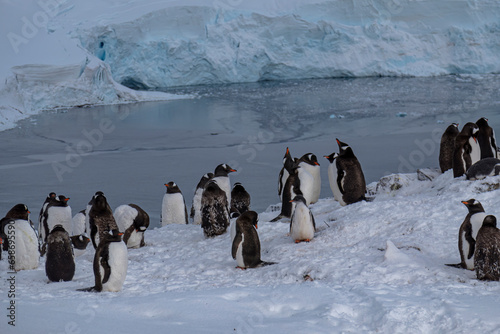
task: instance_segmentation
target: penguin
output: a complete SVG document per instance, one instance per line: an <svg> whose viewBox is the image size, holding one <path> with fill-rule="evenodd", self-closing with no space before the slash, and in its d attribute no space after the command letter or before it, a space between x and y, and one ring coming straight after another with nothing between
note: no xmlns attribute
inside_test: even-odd
<svg viewBox="0 0 500 334"><path fill-rule="evenodd" d="M335 200L339 202L342 200L342 193L337 182L338 173L336 164L335 159L339 156L338 153L334 152L329 155L325 155L324 157L329 161L328 172L329 182L331 190Z"/></svg>
<svg viewBox="0 0 500 334"><path fill-rule="evenodd" d="M482 179L488 176L495 176L500 174L500 159L490 157L486 158L480 160L474 164L467 170L466 175L466 180L475 180Z"/></svg>
<svg viewBox="0 0 500 334"><path fill-rule="evenodd" d="M314 234L316 230L314 218L310 210L306 204L306 200L303 196L299 195L290 201L296 204L290 223L290 234L293 240L297 243L304 241L308 242L314 238Z"/></svg>
<svg viewBox="0 0 500 334"><path fill-rule="evenodd" d="M285 167L286 164L290 164L294 161L291 155L288 147L287 146L285 155L283 158L283 166L280 171L278 181L278 194L280 198L281 201L282 199L282 195L285 184L287 179L289 175L289 173Z"/></svg>
<svg viewBox="0 0 500 334"><path fill-rule="evenodd" d="M490 158L498 158L496 142L494 130L490 127L488 123L488 119L482 116L476 123L477 127L478 125L477 141L480 147L480 159Z"/></svg>
<svg viewBox="0 0 500 334"><path fill-rule="evenodd" d="M79 291L84 291L99 292L104 291L117 292L121 290L126 277L128 265L128 254L127 247L122 240L123 233L118 232L118 230L113 230L111 234L107 231L102 234L102 235L99 245L96 250L93 263L93 267L95 280L95 285L89 288L79 289Z"/></svg>
<svg viewBox="0 0 500 334"><path fill-rule="evenodd" d="M243 269L260 267L275 264L274 262L266 262L261 260L261 254L260 243L257 231L258 225L258 214L254 211L246 211L237 218L236 223L236 234L232 244L232 256L237 262L237 268Z"/></svg>
<svg viewBox="0 0 500 334"><path fill-rule="evenodd" d="M231 192L231 210L233 211L235 210L241 214L249 210L250 210L250 201L251 199L249 194L243 186L238 182L236 182L233 187L232 191Z"/></svg>
<svg viewBox="0 0 500 334"><path fill-rule="evenodd" d="M225 233L230 223L229 212L227 208L227 201L226 194L219 186L215 180L211 180L206 184L201 201L201 209L202 221L201 226L206 237L212 237L223 234Z"/></svg>
<svg viewBox="0 0 500 334"><path fill-rule="evenodd" d="M316 203L320 197L321 187L320 164L318 163L316 155L311 153L307 153L302 156L298 161L298 165L302 168L300 169L306 171L313 177L311 192L311 197L309 201L310 204ZM304 187L307 181L301 179L301 186Z"/></svg>
<svg viewBox="0 0 500 334"><path fill-rule="evenodd" d="M38 233L40 237L43 226L43 220L44 214L48 205L51 203L57 203L58 201L57 196L55 192L50 192L47 196L40 210L38 221Z"/></svg>
<svg viewBox="0 0 500 334"><path fill-rule="evenodd" d="M468 213L461 225L459 231L458 244L461 260L460 264L452 264L448 266L463 268L470 270L474 270L474 255L476 239L479 230L486 216L484 209L480 202L474 199L470 199L462 202L468 209Z"/></svg>
<svg viewBox="0 0 500 334"><path fill-rule="evenodd" d="M9 256L12 253L14 260L13 264L9 262L11 268L12 268L16 271L25 270L29 270L38 268L40 255L38 245L38 238L34 227L29 218L30 211L26 205L22 204L17 204L12 208L0 222L2 233L6 238L3 242L3 249L9 252Z"/></svg>
<svg viewBox="0 0 500 334"><path fill-rule="evenodd" d="M455 139L455 144L453 156L453 160L452 164L453 172L455 178L464 175L469 168L474 163L472 157L472 149L471 142L476 142L475 135L475 131L477 132L478 129L476 124L469 122L464 125L464 126L460 132Z"/></svg>
<svg viewBox="0 0 500 334"><path fill-rule="evenodd" d="M75 271L75 263L72 244L69 234L62 225L56 224L47 237L47 252L45 268L46 274L49 280L53 282L66 281L72 281Z"/></svg>
<svg viewBox="0 0 500 334"><path fill-rule="evenodd" d="M339 156L335 159L337 170L337 181L338 187L343 196L339 202L343 206L363 200L365 200L366 186L364 175L361 166L352 149L348 144L342 142L338 139L336 139L339 149Z"/></svg>
<svg viewBox="0 0 500 334"><path fill-rule="evenodd" d="M230 237L231 243L232 243L236 234L236 223L237 219L240 215L239 211L235 210L237 209L232 208L230 214Z"/></svg>
<svg viewBox="0 0 500 334"><path fill-rule="evenodd" d="M440 144L439 163L440 168L443 173L452 168L453 158L453 153L455 145L455 139L460 132L458 128L459 124L457 123L453 123L447 127L441 138Z"/></svg>
<svg viewBox="0 0 500 334"><path fill-rule="evenodd" d="M161 227L169 224L188 224L188 219L187 210L184 198L180 189L175 182L171 181L168 183L164 184L166 187L166 192L163 197L162 206L161 223Z"/></svg>
<svg viewBox="0 0 500 334"><path fill-rule="evenodd" d="M476 245L474 253L474 266L478 280L491 280L496 281L500 280L500 231L497 227L497 222L496 217L492 215L488 215L484 219L481 227L478 232L476 240Z"/></svg>
<svg viewBox="0 0 500 334"><path fill-rule="evenodd" d="M190 215L193 221L193 224L200 225L201 223L201 199L204 188L206 184L209 180L213 178L214 174L212 173L208 173L203 175L199 182L197 186L193 197L191 210Z"/></svg>
<svg viewBox="0 0 500 334"><path fill-rule="evenodd" d="M72 217L71 208L68 204L69 199L62 195L58 195L57 200L51 200L47 205L42 217L42 227L40 231L39 237L41 241L42 247L41 252L41 256L44 256L45 252L45 248L47 240L48 235L53 228L57 225L62 225L66 232L72 235Z"/></svg>
<svg viewBox="0 0 500 334"><path fill-rule="evenodd" d="M285 167L289 174L284 186L282 194L282 202L281 211L278 216L271 220L271 222L275 222L283 218L290 218L293 211L294 203L290 201L298 195L302 195L300 181L298 171L300 168L297 163L293 161L287 161Z"/></svg>
<svg viewBox="0 0 500 334"><path fill-rule="evenodd" d="M78 250L74 255L80 255L85 252L79 252L85 250L87 246L90 241L86 233L85 226L85 214L86 210L82 210L74 215L72 219L72 234L74 234L70 236L74 250Z"/></svg>
<svg viewBox="0 0 500 334"><path fill-rule="evenodd" d="M118 227L115 220L111 209L108 203L106 198L102 192L98 192L93 198L92 201L91 208L88 215L89 217L90 231L90 238L95 249L99 245L99 241L110 231L119 231Z"/></svg>
<svg viewBox="0 0 500 334"><path fill-rule="evenodd" d="M142 208L135 204L129 204L127 205L122 205L116 208L114 212L114 216L120 231L124 232L123 239L124 242L127 246L127 248L139 248L145 246L144 233L149 226L150 221L149 216Z"/></svg>
<svg viewBox="0 0 500 334"><path fill-rule="evenodd" d="M221 164L216 167L216 168L214 172L214 176L212 180L214 180L225 193L226 194L227 202L227 206L228 210L230 209L231 201L231 186L229 176L228 174L232 172L236 172L237 171L226 164Z"/></svg>
<svg viewBox="0 0 500 334"><path fill-rule="evenodd" d="M104 195L102 191L97 191L92 197L90 201L88 203L85 210L85 232L88 236L92 236L92 233L96 234L97 232L97 228L92 224L91 223L90 215L89 215L92 208L92 204L93 204L95 198L100 195ZM93 243L94 247L95 249L97 245Z"/></svg>

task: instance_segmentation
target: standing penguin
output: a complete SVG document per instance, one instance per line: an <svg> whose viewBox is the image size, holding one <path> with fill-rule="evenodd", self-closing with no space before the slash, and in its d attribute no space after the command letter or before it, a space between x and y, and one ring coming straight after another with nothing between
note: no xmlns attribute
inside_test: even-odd
<svg viewBox="0 0 500 334"><path fill-rule="evenodd" d="M459 231L458 244L461 260L459 264L449 266L464 268L470 270L474 270L474 254L477 234L486 216L484 209L480 202L474 199L470 199L462 202L468 209L468 213L460 227Z"/></svg>
<svg viewBox="0 0 500 334"><path fill-rule="evenodd" d="M98 192L93 198L90 211L88 215L89 216L90 230L90 237L95 249L99 244L100 240L111 231L119 230L115 220L111 209L108 203L106 198L102 192Z"/></svg>
<svg viewBox="0 0 500 334"><path fill-rule="evenodd" d="M497 153L497 149L495 135L494 130L490 127L488 123L488 118L482 117L475 123L478 127L477 141L480 147L481 154L480 159L491 158L498 158Z"/></svg>
<svg viewBox="0 0 500 334"><path fill-rule="evenodd" d="M190 215L190 216L193 220L193 224L201 225L201 199L204 188L206 184L209 180L213 178L213 173L208 173L203 175L203 176L200 180L197 186L193 197L191 210Z"/></svg>
<svg viewBox="0 0 500 334"><path fill-rule="evenodd" d="M229 166L230 165L225 164L221 164L216 167L216 168L214 172L214 176L212 180L214 180L225 193L226 194L227 202L227 206L228 210L230 209L231 201L231 186L229 176L228 174L232 172L236 172L237 171Z"/></svg>
<svg viewBox="0 0 500 334"><path fill-rule="evenodd" d="M225 233L230 224L229 211L227 207L227 200L225 192L219 187L218 183L212 180L206 184L201 201L201 207L202 221L201 226L206 237L213 237Z"/></svg>
<svg viewBox="0 0 500 334"><path fill-rule="evenodd" d="M237 268L243 269L260 267L273 264L273 262L266 262L261 260L261 255L260 242L257 231L258 225L258 214L254 211L247 211L236 219L236 234L232 243L232 256L237 262Z"/></svg>
<svg viewBox="0 0 500 334"><path fill-rule="evenodd" d="M289 174L284 186L282 194L282 202L281 211L278 216L271 220L271 222L275 222L285 217L290 218L293 211L294 203L290 202L293 198L298 195L302 195L300 181L298 173L299 166L293 161L287 161L285 167Z"/></svg>
<svg viewBox="0 0 500 334"><path fill-rule="evenodd" d="M291 155L288 147L287 146L285 155L283 158L283 166L281 170L280 170L278 182L278 192L280 199L281 201L282 199L282 195L285 184L289 174L288 170L284 166L291 163L294 161Z"/></svg>
<svg viewBox="0 0 500 334"><path fill-rule="evenodd" d="M188 219L187 210L184 198L180 189L175 182L171 181L168 183L164 184L166 187L166 192L163 198L162 204L161 227L169 224L188 224Z"/></svg>
<svg viewBox="0 0 500 334"><path fill-rule="evenodd" d="M453 173L455 178L464 175L471 165L477 161L473 162L472 153L473 147L471 146L471 142L476 142L475 133L477 132L478 128L476 124L469 122L464 125L461 131L455 139L455 144L453 156ZM477 156L477 150L479 149L479 145L475 150L474 156Z"/></svg>
<svg viewBox="0 0 500 334"><path fill-rule="evenodd" d="M50 192L52 193L49 193L44 202L41 209L40 210L38 221L38 231L39 239L43 228L43 223L44 215L46 211L48 205L52 203L57 203L58 201L57 196L55 192ZM40 239L40 245L40 247L42 242Z"/></svg>
<svg viewBox="0 0 500 334"><path fill-rule="evenodd" d="M304 241L308 242L314 238L314 234L316 230L314 218L310 210L306 204L304 197L299 195L295 197L292 201L296 204L291 220L290 225L290 234L293 240L297 243Z"/></svg>
<svg viewBox="0 0 500 334"><path fill-rule="evenodd" d="M311 197L309 202L312 204L317 202L319 198L321 190L320 164L318 163L316 155L311 153L307 153L302 156L298 161L299 167L308 172L313 178L311 193ZM301 187L306 182L301 179Z"/></svg>
<svg viewBox="0 0 500 334"><path fill-rule="evenodd" d="M323 156L329 161L328 172L329 182L331 190L335 200L339 202L342 200L342 193L340 190L339 185L337 182L338 173L335 159L339 156L338 153L334 152L333 153L327 156Z"/></svg>
<svg viewBox="0 0 500 334"><path fill-rule="evenodd" d="M62 227L64 226L58 224L52 229L47 238L47 252L45 269L48 279L53 282L66 281L71 281L75 272L75 264L72 244L68 232Z"/></svg>
<svg viewBox="0 0 500 334"><path fill-rule="evenodd" d="M478 280L492 280L496 281L500 280L500 231L496 225L497 221L495 216L487 215L484 220L481 227L478 232L476 241L476 245L474 255L474 266Z"/></svg>
<svg viewBox="0 0 500 334"><path fill-rule="evenodd" d="M233 187L232 191L231 192L231 210L233 211L235 210L241 214L249 210L250 208L250 196L248 192L246 190L239 182L236 182Z"/></svg>
<svg viewBox="0 0 500 334"><path fill-rule="evenodd" d="M342 194L342 199L338 202L343 206L363 200L365 200L366 186L364 175L360 164L353 152L352 148L348 145L336 139L339 149L339 155L336 159L337 175L337 182L339 189Z"/></svg>
<svg viewBox="0 0 500 334"><path fill-rule="evenodd" d="M124 231L123 240L128 248L139 248L145 246L144 237L144 232L149 226L149 215L141 208L138 205L132 204L122 205L115 209L114 216L120 231Z"/></svg>
<svg viewBox="0 0 500 334"><path fill-rule="evenodd" d="M452 169L453 165L453 153L455 145L455 139L460 132L458 128L459 123L453 123L447 127L441 138L440 145L439 162L440 168L443 173L450 169Z"/></svg>
<svg viewBox="0 0 500 334"><path fill-rule="evenodd" d="M36 232L33 225L30 221L29 216L30 212L25 204L17 204L12 208L0 222L0 225L4 236L6 236L6 240L3 240L4 244L4 250L9 250L9 256L13 250L14 265L13 266L15 271L24 270L29 270L38 268L40 255L39 252ZM11 240L15 242L15 244L11 244Z"/></svg>
<svg viewBox="0 0 500 334"><path fill-rule="evenodd" d="M127 247L122 240L123 233L118 232L118 230L113 230L112 234L106 231L102 236L100 243L96 250L93 263L93 267L95 279L95 285L92 287L83 289L79 289L79 291L88 291L99 292L104 291L117 292L121 290L126 277L128 265L128 254Z"/></svg>
<svg viewBox="0 0 500 334"><path fill-rule="evenodd" d="M41 256L44 256L45 252L45 248L47 240L48 235L56 225L60 225L70 234L72 234L72 217L71 208L68 204L69 199L62 195L58 195L57 200L51 200L47 205L42 217L42 227L39 232L39 236L41 240L42 245Z"/></svg>

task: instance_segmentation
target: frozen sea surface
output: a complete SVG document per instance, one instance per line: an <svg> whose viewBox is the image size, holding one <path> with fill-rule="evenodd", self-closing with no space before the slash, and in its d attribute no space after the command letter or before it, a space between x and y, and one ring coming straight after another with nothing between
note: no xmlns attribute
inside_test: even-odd
<svg viewBox="0 0 500 334"><path fill-rule="evenodd" d="M278 202L277 179L286 147L297 157L309 152L315 153L322 167L322 198L331 197L327 174L327 160L322 157L338 150L335 137L350 144L361 163L368 183L394 172L412 172L421 167L437 167L440 135L450 123L474 121L483 116L489 117L492 128L499 124L500 84L497 76L455 76L432 78L384 78L328 79L171 88L167 92L197 95L194 99L82 108L44 113L21 122L17 128L0 133L2 188L0 195L0 211L5 212L16 203L25 203L36 213L50 191L68 195L74 214L83 208L96 190L103 190L113 208L125 203L135 203L143 207L152 217L152 226L158 226L164 183L173 180L180 186L189 208L195 186L203 174L212 171L218 163L228 163L239 172L230 175L232 182L241 182L252 196L252 208L259 212Z"/></svg>

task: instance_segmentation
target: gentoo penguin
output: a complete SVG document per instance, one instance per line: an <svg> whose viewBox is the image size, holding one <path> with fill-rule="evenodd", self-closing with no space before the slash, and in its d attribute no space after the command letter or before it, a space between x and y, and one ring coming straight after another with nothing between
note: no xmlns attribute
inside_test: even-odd
<svg viewBox="0 0 500 334"><path fill-rule="evenodd" d="M462 202L468 209L468 213L460 227L459 232L458 244L461 260L460 264L450 266L460 267L465 269L474 270L474 255L476 239L479 230L486 216L484 209L480 202L474 199L470 199Z"/></svg>
<svg viewBox="0 0 500 334"><path fill-rule="evenodd" d="M71 208L68 204L69 199L62 195L58 195L57 200L51 200L47 205L42 217L42 227L39 235L41 242L42 246L41 251L41 256L44 256L45 252L45 247L48 235L56 225L62 225L66 232L72 235L72 215Z"/></svg>
<svg viewBox="0 0 500 334"><path fill-rule="evenodd" d="M43 229L43 222L44 214L48 205L51 203L55 203L58 202L57 196L55 192L50 192L52 193L49 193L44 202L41 209L40 210L38 221L38 233L39 237L40 237L42 229ZM49 231L45 232L48 233L48 232Z"/></svg>
<svg viewBox="0 0 500 334"><path fill-rule="evenodd" d="M64 226L58 224L52 229L47 238L47 252L45 268L46 274L49 280L54 282L65 281L71 281L75 272L75 263L72 244L69 234L63 227Z"/></svg>
<svg viewBox="0 0 500 334"><path fill-rule="evenodd" d="M236 234L232 244L232 256L237 262L237 268L243 269L260 267L273 264L273 262L266 262L261 260L261 256L260 243L257 231L258 225L258 214L254 211L247 211L239 216L236 222Z"/></svg>
<svg viewBox="0 0 500 334"><path fill-rule="evenodd" d="M340 190L339 185L337 182L338 173L335 159L339 156L338 153L334 152L333 153L327 156L323 156L329 161L328 172L329 182L331 190L335 200L339 202L342 200L342 193Z"/></svg>
<svg viewBox="0 0 500 334"><path fill-rule="evenodd" d="M90 237L95 249L99 245L99 241L110 231L118 231L119 230L115 220L111 209L108 203L106 198L102 192L98 192L93 198L90 211L88 215L89 216L90 230Z"/></svg>
<svg viewBox="0 0 500 334"><path fill-rule="evenodd" d="M35 269L39 266L39 260L40 256L38 247L37 236L34 226L30 223L29 216L30 212L25 204L17 204L12 208L0 222L3 234L6 236L6 240L3 240L4 244L4 250L8 250L9 254L13 253L14 262L13 267L15 271Z"/></svg>
<svg viewBox="0 0 500 334"><path fill-rule="evenodd" d="M488 176L495 176L500 174L500 159L489 157L491 158L485 158L480 160L474 164L467 170L466 175L466 180L475 180L482 179Z"/></svg>
<svg viewBox="0 0 500 334"><path fill-rule="evenodd" d="M163 185L167 186L166 187L166 192L163 197L162 206L161 223L161 227L169 224L188 224L188 219L187 210L182 192L176 183L172 181Z"/></svg>
<svg viewBox="0 0 500 334"><path fill-rule="evenodd" d="M203 175L203 176L200 180L197 186L193 197L191 211L190 216L193 220L193 224L201 225L201 199L204 188L206 184L209 180L213 178L213 173L208 173Z"/></svg>
<svg viewBox="0 0 500 334"><path fill-rule="evenodd" d="M79 289L79 291L89 291L98 292L105 291L116 292L120 291L125 280L128 266L128 254L127 247L122 240L123 233L118 232L118 230L113 230L112 235L107 231L103 233L99 245L96 250L93 263L93 267L95 279L95 285L92 287L83 289Z"/></svg>
<svg viewBox="0 0 500 334"><path fill-rule="evenodd" d="M460 132L458 128L459 123L453 123L447 127L441 138L440 144L439 163L440 168L443 173L448 170L452 168L453 164L453 153L455 145L455 139Z"/></svg>
<svg viewBox="0 0 500 334"><path fill-rule="evenodd" d="M90 211L95 198L100 195L104 195L102 191L97 191L92 197L90 201L89 201L85 210L85 231L87 235L91 236L93 232L95 235L97 232L97 226L96 228L94 224L91 225L90 218ZM93 242L94 247L95 249L97 245Z"/></svg>
<svg viewBox="0 0 500 334"><path fill-rule="evenodd" d="M278 192L280 199L281 201L282 199L282 193L287 179L289 175L289 173L285 167L285 165L292 163L294 161L291 155L288 147L287 146L285 155L283 159L283 166L281 170L280 170L278 182Z"/></svg>
<svg viewBox="0 0 500 334"><path fill-rule="evenodd" d="M480 229L479 229L476 241L476 245L474 255L474 266L478 280L494 280L496 281L500 280L500 231L496 225L496 217L488 214L485 218Z"/></svg>
<svg viewBox="0 0 500 334"><path fill-rule="evenodd" d="M314 234L316 229L314 217L306 204L306 199L300 195L295 197L292 201L296 204L291 220L290 225L290 234L293 240L297 243L304 241L308 242L314 238Z"/></svg>
<svg viewBox="0 0 500 334"><path fill-rule="evenodd" d="M85 214L86 210L82 210L74 215L72 219L72 228L73 234L70 238L72 242L74 249L81 250L85 250L87 246L90 241L86 233L85 222ZM74 254L77 255L79 254Z"/></svg>
<svg viewBox="0 0 500 334"><path fill-rule="evenodd" d="M122 205L115 209L114 216L120 231L124 231L123 240L128 248L139 248L145 246L144 237L144 232L149 226L149 216L142 208L135 204L130 204L126 205Z"/></svg>
<svg viewBox="0 0 500 334"><path fill-rule="evenodd" d="M453 156L453 173L455 178L464 175L471 165L474 163L471 155L473 149L470 142L476 142L475 133L478 129L476 124L469 122L464 125L461 131L455 139L455 144ZM477 157L477 150L480 148L477 146L475 153Z"/></svg>
<svg viewBox="0 0 500 334"><path fill-rule="evenodd" d="M299 167L297 163L293 161L287 161L285 167L289 174L284 186L282 194L282 202L281 211L278 216L271 220L271 222L275 222L283 218L290 218L293 211L294 203L290 202L293 198L298 195L302 195L300 181L298 173Z"/></svg>
<svg viewBox="0 0 500 334"><path fill-rule="evenodd" d="M233 187L232 191L231 192L231 210L233 211L235 210L241 214L249 210L250 208L250 201L251 199L249 194L243 186L238 182L236 182Z"/></svg>
<svg viewBox="0 0 500 334"><path fill-rule="evenodd" d="M478 125L477 141L480 147L481 156L480 159L490 158L498 158L497 153L497 149L495 135L494 130L490 127L488 123L488 119L482 116L476 123L477 127Z"/></svg>
<svg viewBox="0 0 500 334"><path fill-rule="evenodd" d="M213 179L226 194L227 202L227 206L228 210L230 209L231 201L231 186L229 176L228 174L232 172L236 172L237 171L229 166L230 165L225 164L221 164L216 167L216 168L214 172L214 176Z"/></svg>
<svg viewBox="0 0 500 334"><path fill-rule="evenodd" d="M339 149L339 156L335 159L337 170L337 182L339 189L342 194L342 199L338 202L343 206L363 200L365 200L366 186L364 175L361 166L352 149L348 144L342 142L338 139L336 139Z"/></svg>
<svg viewBox="0 0 500 334"><path fill-rule="evenodd" d="M313 177L312 190L311 197L309 202L312 204L317 202L319 198L321 189L320 163L319 165L316 155L310 153L306 153L298 160L298 164L301 169L306 171ZM301 187L303 187L306 181L301 179ZM302 191L303 195L306 192ZM300 178L301 173L299 173Z"/></svg>
<svg viewBox="0 0 500 334"><path fill-rule="evenodd" d="M216 181L211 180L206 184L201 201L201 207L202 221L201 226L206 237L213 237L225 233L230 223L229 212L227 205L227 200L225 192L221 189Z"/></svg>

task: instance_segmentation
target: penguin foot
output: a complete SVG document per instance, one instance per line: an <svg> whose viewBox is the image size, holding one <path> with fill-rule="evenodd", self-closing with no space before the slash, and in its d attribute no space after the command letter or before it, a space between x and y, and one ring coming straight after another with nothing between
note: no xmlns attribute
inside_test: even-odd
<svg viewBox="0 0 500 334"><path fill-rule="evenodd" d="M243 270L246 270L248 268L237 266L235 268Z"/></svg>
<svg viewBox="0 0 500 334"><path fill-rule="evenodd" d="M305 239L303 240L295 240L295 243L299 243L303 241L305 242L309 242L312 240L310 239Z"/></svg>

